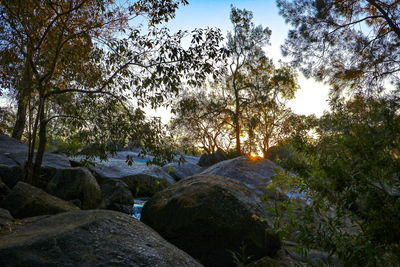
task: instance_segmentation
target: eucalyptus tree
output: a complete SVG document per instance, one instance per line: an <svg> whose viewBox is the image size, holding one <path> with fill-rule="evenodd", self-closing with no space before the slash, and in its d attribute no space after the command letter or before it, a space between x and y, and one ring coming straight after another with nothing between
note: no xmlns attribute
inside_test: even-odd
<svg viewBox="0 0 400 267"><path fill-rule="evenodd" d="M228 91L233 103L233 109L227 109L231 116L234 127L236 146L236 153L240 154L242 150L241 146L242 124L241 120L244 106L247 102L247 90L249 86L246 83L246 68L250 66L266 55L263 50L263 47L269 43L271 32L268 27L259 26L255 26L252 21L253 15L251 11L238 9L232 6L230 17L233 28L232 32L229 32L227 36L227 43L226 47L230 53L227 71L227 79L225 79L225 89Z"/></svg>
<svg viewBox="0 0 400 267"><path fill-rule="evenodd" d="M222 37L218 31L197 29L190 33L181 31L171 35L167 29L156 26L172 18L180 3L187 4L186 0L152 1L133 1L123 5L114 0L30 1L21 1L1 0L0 5L0 35L1 45L0 52L7 57L1 62L4 67L1 73L2 88L17 92L18 110L14 136L20 137L26 118L26 110L29 110L28 137L30 147L27 165L28 180L38 175L46 143L47 128L49 123L62 118L71 121L86 121L84 109L94 107L104 102L109 103L108 108L122 108L129 112L127 105L128 99L134 99L138 106L149 104L154 107L163 102L166 97L178 93L180 84L184 82L197 86L205 75L213 70L213 62L223 56L223 51L218 47ZM193 39L189 48L184 49L181 45L181 40L191 34ZM135 25L134 18L144 17L148 23L142 27ZM35 147L39 148L34 162L33 161ZM91 105L78 105L81 101ZM74 107L79 107L78 113Z"/></svg>
<svg viewBox="0 0 400 267"><path fill-rule="evenodd" d="M266 118L275 111L272 110L277 108L279 102L283 104L284 100L293 98L295 93L298 88L296 73L288 66L283 66L279 68L275 67L272 60L268 59L263 49L269 42L271 32L267 27L255 26L252 20L253 15L251 11L237 9L232 6L231 15L231 19L233 26L233 31L228 34L228 41L226 46L230 53L228 60L228 66L226 76L222 83L222 88L225 92L225 97L229 104L224 111L231 116L236 143L236 153L240 154L243 152L241 139L247 135L247 143L251 146L250 150L258 150L254 141L259 134L266 136L271 126L278 122ZM263 132L256 133L256 127ZM266 147L265 145L269 141L263 140L267 142L259 147ZM264 129L261 129L260 124L264 124Z"/></svg>
<svg viewBox="0 0 400 267"><path fill-rule="evenodd" d="M272 60L265 58L261 58L247 68L246 77L245 81L248 87L248 103L244 108L243 120L246 124L245 130L247 131L249 138L248 137L250 147L248 152L260 152L265 156L269 147L276 144L287 136L284 132L287 124L287 120L292 117L293 113L290 109L286 107L287 101L294 98L296 92L299 88L297 81L297 74L292 68L284 65L278 68L274 66Z"/></svg>
<svg viewBox="0 0 400 267"><path fill-rule="evenodd" d="M334 92L339 93L345 89L353 91L360 91L381 92L384 88L388 89L386 81L392 81L395 89L400 91L400 2L396 0L384 0L380 1L372 0L346 0L342 1L330 0L277 0L280 13L292 27L282 48L284 54L290 56L294 65L300 68L306 76L311 76L329 83L332 87Z"/></svg>
<svg viewBox="0 0 400 267"><path fill-rule="evenodd" d="M176 101L172 107L174 115L170 123L170 128L177 142L181 142L185 139L188 146L197 147L209 154L219 151L227 151L231 149L232 143L231 129L233 126L229 117L225 111L227 103L218 90L209 91L205 90L200 91L187 93L183 95Z"/></svg>

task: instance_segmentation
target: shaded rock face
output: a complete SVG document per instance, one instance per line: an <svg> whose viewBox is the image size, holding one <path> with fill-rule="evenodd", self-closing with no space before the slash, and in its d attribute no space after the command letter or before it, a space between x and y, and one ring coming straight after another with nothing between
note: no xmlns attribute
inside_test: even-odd
<svg viewBox="0 0 400 267"><path fill-rule="evenodd" d="M28 150L27 146L21 142L13 138L7 136L1 135L0 136L0 154L9 153L14 152L12 153L23 152L27 152Z"/></svg>
<svg viewBox="0 0 400 267"><path fill-rule="evenodd" d="M15 139L5 136L0 135L0 175L5 183L10 187L13 187L17 182L22 180L24 176L23 167L27 161L28 153L28 146ZM57 169L71 167L70 162L64 155L49 153L44 153L40 179L35 180L36 185L42 188L45 188L47 184L55 173Z"/></svg>
<svg viewBox="0 0 400 267"><path fill-rule="evenodd" d="M176 162L172 162L174 163L170 163L163 166L162 169L169 174L177 181L178 181L190 176L201 173L203 170L203 168L195 164L187 162L181 163Z"/></svg>
<svg viewBox="0 0 400 267"><path fill-rule="evenodd" d="M9 194L10 190L8 186L2 182L1 178L0 180L0 201L2 200Z"/></svg>
<svg viewBox="0 0 400 267"><path fill-rule="evenodd" d="M266 159L262 160L251 160L245 157L238 157L233 159L220 162L204 170L201 174L207 174L218 175L231 178L239 181L245 184L248 188L252 189L255 193L260 194L266 194L265 189L268 184L271 183L271 178L276 175L275 169L280 168L280 167L271 161Z"/></svg>
<svg viewBox="0 0 400 267"><path fill-rule="evenodd" d="M58 154L48 153L44 153L43 161L41 167L41 172L40 177L36 177L34 181L34 185L44 189L47 185L53 176L56 174L57 170L71 167L69 159L62 155ZM12 153L8 156L17 162L19 166L24 166L27 160L27 153L24 152ZM36 157L36 152L35 155Z"/></svg>
<svg viewBox="0 0 400 267"><path fill-rule="evenodd" d="M0 266L6 266L172 266L202 266L184 252L162 239L156 232L139 221L119 212L103 210L91 210L89 211L73 211L51 216L23 220L18 224L13 225L11 233L4 231L0 234Z"/></svg>
<svg viewBox="0 0 400 267"><path fill-rule="evenodd" d="M0 233L3 229L7 229L9 226L13 221L14 220L9 211L5 209L0 208Z"/></svg>
<svg viewBox="0 0 400 267"><path fill-rule="evenodd" d="M64 169L59 169L51 180L47 186L46 191L51 194L65 200L72 200L79 199L81 203L81 209L92 209L97 208L100 204L101 198L101 194L100 187L97 182L93 175L85 168L66 168Z"/></svg>
<svg viewBox="0 0 400 267"><path fill-rule="evenodd" d="M101 188L102 200L100 207L104 209L109 209L119 211L130 214L131 209L133 201L133 197L131 192L128 187L123 181L115 179L108 179L101 184ZM128 209L124 208L129 205Z"/></svg>
<svg viewBox="0 0 400 267"><path fill-rule="evenodd" d="M132 166L128 166L125 162L108 162L110 163L99 164L90 168L95 174L101 185L106 179L119 179L126 183L134 196L152 196L176 181L167 173L159 168L142 164L133 164Z"/></svg>
<svg viewBox="0 0 400 267"><path fill-rule="evenodd" d="M232 256L230 251L238 252L245 248L247 253L257 259L267 255L273 255L280 249L280 242L278 237L270 231L270 224L265 220L269 215L260 199L250 190L237 181L232 179L213 175L196 175L180 181L155 195L144 206L141 220L159 233L167 240L188 253L206 266L235 266Z"/></svg>
<svg viewBox="0 0 400 267"><path fill-rule="evenodd" d="M40 189L30 185L22 182L18 182L4 200L0 204L1 207L9 210L12 215L16 218L23 218L41 215L51 214L80 209L74 205L63 200L53 196Z"/></svg>
<svg viewBox="0 0 400 267"><path fill-rule="evenodd" d="M202 167L208 167L213 165L226 159L224 155L223 154L219 152L216 152L212 154L202 154L199 160L198 165Z"/></svg>
<svg viewBox="0 0 400 267"><path fill-rule="evenodd" d="M24 171L22 167L18 165L15 161L5 155L0 155L0 176L5 184L9 187L13 187L17 182L22 180L24 177Z"/></svg>

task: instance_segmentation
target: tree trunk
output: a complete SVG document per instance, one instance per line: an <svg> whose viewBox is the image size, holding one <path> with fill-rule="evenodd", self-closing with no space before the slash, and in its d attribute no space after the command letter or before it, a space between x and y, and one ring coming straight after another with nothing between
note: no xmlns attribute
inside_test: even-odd
<svg viewBox="0 0 400 267"><path fill-rule="evenodd" d="M35 148L36 144L37 132L38 126L39 128L39 132L43 128L42 124L44 115L44 98L40 97L40 99L38 109L33 127L32 133L30 133L29 145L29 149L27 161L25 166L26 174L26 180L27 182L32 184L33 182L34 176L35 170L34 172L35 166L36 164L33 163L33 159L35 154ZM36 158L35 161L36 163Z"/></svg>
<svg viewBox="0 0 400 267"><path fill-rule="evenodd" d="M24 130L26 121L26 115L27 109L26 98L21 95L20 95L18 99L18 102L17 117L13 128L12 137L18 140L21 140Z"/></svg>
<svg viewBox="0 0 400 267"><path fill-rule="evenodd" d="M18 140L21 140L25 128L26 120L27 108L30 97L32 86L32 74L30 66L30 54L28 51L28 55L25 62L24 67L23 74L20 82L17 89L18 91L18 102L17 117L13 128L12 137Z"/></svg>
<svg viewBox="0 0 400 267"><path fill-rule="evenodd" d="M235 111L234 118L235 130L236 148L236 152L239 156L241 153L241 143L240 136L241 132L240 117L240 107L239 96L237 90L235 90Z"/></svg>
<svg viewBox="0 0 400 267"><path fill-rule="evenodd" d="M45 148L47 141L46 130L47 122L44 117L44 111L42 111L39 129L39 133L38 138L39 136L39 142L34 164L33 169L33 176L34 180L32 181L35 185L36 184L40 183L41 167L45 150Z"/></svg>

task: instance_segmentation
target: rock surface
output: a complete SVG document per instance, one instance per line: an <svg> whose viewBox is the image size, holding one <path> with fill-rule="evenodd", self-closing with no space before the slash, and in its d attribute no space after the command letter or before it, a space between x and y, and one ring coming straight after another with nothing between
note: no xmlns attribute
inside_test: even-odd
<svg viewBox="0 0 400 267"><path fill-rule="evenodd" d="M172 162L174 163L170 163L163 166L162 169L169 174L177 181L178 181L190 176L201 173L204 169L196 164L195 164L187 162L181 163L176 162Z"/></svg>
<svg viewBox="0 0 400 267"><path fill-rule="evenodd" d="M117 161L112 162L106 162L89 168L96 174L96 177L101 185L106 179L119 179L126 183L134 196L151 196L165 188L169 185L176 182L169 174L157 167L150 165L148 166L144 164L133 164L132 166L128 166L125 162Z"/></svg>
<svg viewBox="0 0 400 267"><path fill-rule="evenodd" d="M0 266L160 266L202 266L188 255L167 242L151 229L139 221L121 213L103 210L93 210L89 211L74 211L45 217L25 219L14 225L10 234L6 231L0 234Z"/></svg>
<svg viewBox="0 0 400 267"><path fill-rule="evenodd" d="M24 176L24 172L22 167L18 165L13 161L10 165L0 164L0 176L2 180L8 187L12 188L18 182L23 180Z"/></svg>
<svg viewBox="0 0 400 267"><path fill-rule="evenodd" d="M223 161L212 166L203 171L201 174L207 174L218 175L230 178L237 180L241 182L258 194L263 194L267 192L265 190L267 185L271 183L271 178L276 175L275 169L280 168L280 167L271 161L266 159L260 160L251 160L245 157L239 157L229 160Z"/></svg>
<svg viewBox="0 0 400 267"><path fill-rule="evenodd" d="M238 252L245 248L247 253L257 259L267 255L273 255L280 249L280 242L278 237L270 231L270 224L265 220L269 215L260 199L250 190L239 182L232 179L213 175L196 175L180 181L153 196L144 206L141 220L159 233L167 240L188 253L206 266L233 266L234 262L230 251Z"/></svg>
<svg viewBox="0 0 400 267"><path fill-rule="evenodd" d="M108 179L99 186L101 187L102 201L100 207L104 209L109 209L118 211L125 212L125 206L128 205L132 208L133 197L131 192L128 187L123 181L115 179ZM129 211L130 214L130 208Z"/></svg>
<svg viewBox="0 0 400 267"><path fill-rule="evenodd" d="M5 183L10 187L13 187L17 182L22 180L23 176L23 167L27 161L28 153L28 146L15 139L6 136L0 135L0 175ZM35 179L35 184L42 188L45 188L47 184L55 173L57 169L71 167L69 159L63 155L50 153L44 153L40 179Z"/></svg>
<svg viewBox="0 0 400 267"><path fill-rule="evenodd" d="M14 220L9 211L5 209L0 208L0 230L1 232L4 228L8 228L8 227L13 221Z"/></svg>
<svg viewBox="0 0 400 267"><path fill-rule="evenodd" d="M100 204L101 198L101 194L100 187L91 172L85 168L74 168L70 167L70 168L59 169L51 180L47 186L46 191L51 194L65 200L72 200L79 199L81 203L81 209L93 209L97 208Z"/></svg>
<svg viewBox="0 0 400 267"><path fill-rule="evenodd" d="M36 216L50 214L55 214L68 211L80 209L74 205L56 197L51 195L40 189L30 185L22 182L18 182L4 200L0 203L2 208L9 210L12 215L16 218L23 218Z"/></svg>
<svg viewBox="0 0 400 267"><path fill-rule="evenodd" d="M2 182L1 178L0 180L0 201L4 199L10 192L10 190L8 186Z"/></svg>
<svg viewBox="0 0 400 267"><path fill-rule="evenodd" d="M27 146L21 142L13 138L7 137L9 136L0 135L0 154L9 153L13 152L14 153L23 152L27 152L28 150Z"/></svg>
<svg viewBox="0 0 400 267"><path fill-rule="evenodd" d="M213 165L226 159L224 155L223 154L219 152L216 152L212 154L202 154L198 162L198 165L202 167L208 167Z"/></svg>

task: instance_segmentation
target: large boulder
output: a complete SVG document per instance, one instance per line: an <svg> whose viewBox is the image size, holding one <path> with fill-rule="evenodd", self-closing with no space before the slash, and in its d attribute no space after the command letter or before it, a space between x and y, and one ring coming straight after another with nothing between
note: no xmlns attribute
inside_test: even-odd
<svg viewBox="0 0 400 267"><path fill-rule="evenodd" d="M231 252L239 253L243 250L256 259L269 255L274 255L279 249L281 245L278 236L270 231L270 224L267 220L269 215L260 199L250 190L239 182L229 178L212 175L196 175L180 181L153 196L144 206L141 220L159 233L166 239L191 255L207 266L233 266L234 262Z"/></svg>
<svg viewBox="0 0 400 267"><path fill-rule="evenodd" d="M0 154L8 153L12 152L14 153L23 152L27 152L28 150L28 146L19 141L13 138L7 136L1 135L0 136Z"/></svg>
<svg viewBox="0 0 400 267"><path fill-rule="evenodd" d="M84 168L74 168L70 167L70 168L59 169L51 180L47 186L46 191L51 194L65 200L74 200L79 199L81 203L81 209L93 209L97 208L100 204L101 198L101 191L97 181L88 169Z"/></svg>
<svg viewBox="0 0 400 267"><path fill-rule="evenodd" d="M130 166L123 161L112 161L89 167L95 174L101 185L106 179L119 179L126 183L134 196L151 196L157 192L160 191L176 181L167 173L161 169L151 165L148 166L144 164L134 164Z"/></svg>
<svg viewBox="0 0 400 267"><path fill-rule="evenodd" d="M202 174L207 174L218 175L230 178L237 180L241 182L258 194L265 194L267 185L271 183L271 178L276 175L275 169L281 168L271 161L267 159L249 159L246 157L239 157L229 160L223 161L212 166L203 171Z"/></svg>
<svg viewBox="0 0 400 267"><path fill-rule="evenodd" d="M156 232L139 221L119 212L103 210L91 210L89 211L73 211L52 216L26 219L12 225L12 232L2 232L0 239L0 266L161 266L202 266L187 254L164 240Z"/></svg>
<svg viewBox="0 0 400 267"><path fill-rule="evenodd" d="M208 154L202 154L198 162L198 165L202 167L208 167L213 165L217 163L225 160L227 158L220 152L214 152L216 153Z"/></svg>
<svg viewBox="0 0 400 267"><path fill-rule="evenodd" d="M58 171L56 170L72 167L68 158L60 154L49 153L45 152L43 157L43 161L41 167L40 177L35 177L34 182L35 186L45 189L47 185L51 179L55 174ZM23 152L19 152L17 153L13 153L9 154L9 157L16 161L20 166L25 166L27 159L27 153ZM36 158L36 152L33 157Z"/></svg>
<svg viewBox="0 0 400 267"><path fill-rule="evenodd" d="M0 157L0 163L6 165L12 165L16 164L20 166L24 165L27 159L28 150L28 146L15 139L6 136L0 135L0 154L8 158L8 163L2 162L5 158ZM49 153L45 153L43 159L42 166L56 169L61 168L70 167L70 164L68 158L60 154Z"/></svg>
<svg viewBox="0 0 400 267"><path fill-rule="evenodd" d="M17 165L12 166L0 164L0 178L1 176L3 182L10 188L11 188L20 181L22 181L24 177L24 171L22 167Z"/></svg>
<svg viewBox="0 0 400 267"><path fill-rule="evenodd" d="M187 162L180 163L176 162L172 162L163 166L162 169L172 176L176 181L178 181L190 176L201 173L204 169L196 164L195 164Z"/></svg>
<svg viewBox="0 0 400 267"><path fill-rule="evenodd" d="M0 232L4 229L8 228L9 226L13 221L14 220L9 211L5 209L0 208Z"/></svg>
<svg viewBox="0 0 400 267"><path fill-rule="evenodd" d="M19 165L16 161L9 157L10 153L4 153L0 154L0 177L2 177L3 182L9 187L13 187L17 182L23 180L24 176L24 172L22 166ZM2 136L0 134L0 141ZM0 143L0 147L2 145L1 141ZM4 147L3 150L4 152Z"/></svg>
<svg viewBox="0 0 400 267"><path fill-rule="evenodd" d="M28 146L15 139L6 136L0 135L0 174L4 181L8 186L13 187L17 182L22 180L23 176L23 169L28 157ZM45 152L43 157L43 161L41 167L41 172L40 177L35 177L35 185L45 188L58 169L66 168L71 166L69 159L63 155ZM34 156L36 156L36 152Z"/></svg>
<svg viewBox="0 0 400 267"><path fill-rule="evenodd" d="M36 216L50 214L55 214L68 211L80 209L72 204L61 199L51 195L40 189L26 183L22 182L18 182L4 200L0 204L0 206L10 211L12 215L16 218L23 218Z"/></svg>
<svg viewBox="0 0 400 267"><path fill-rule="evenodd" d="M100 207L104 209L109 209L123 212L127 211L130 215L133 202L133 198L132 194L127 185L123 181L116 179L109 179L105 181L99 186L101 187L102 201Z"/></svg>
<svg viewBox="0 0 400 267"><path fill-rule="evenodd" d="M0 179L0 201L4 199L10 192L10 190L8 186L2 182L2 179Z"/></svg>

